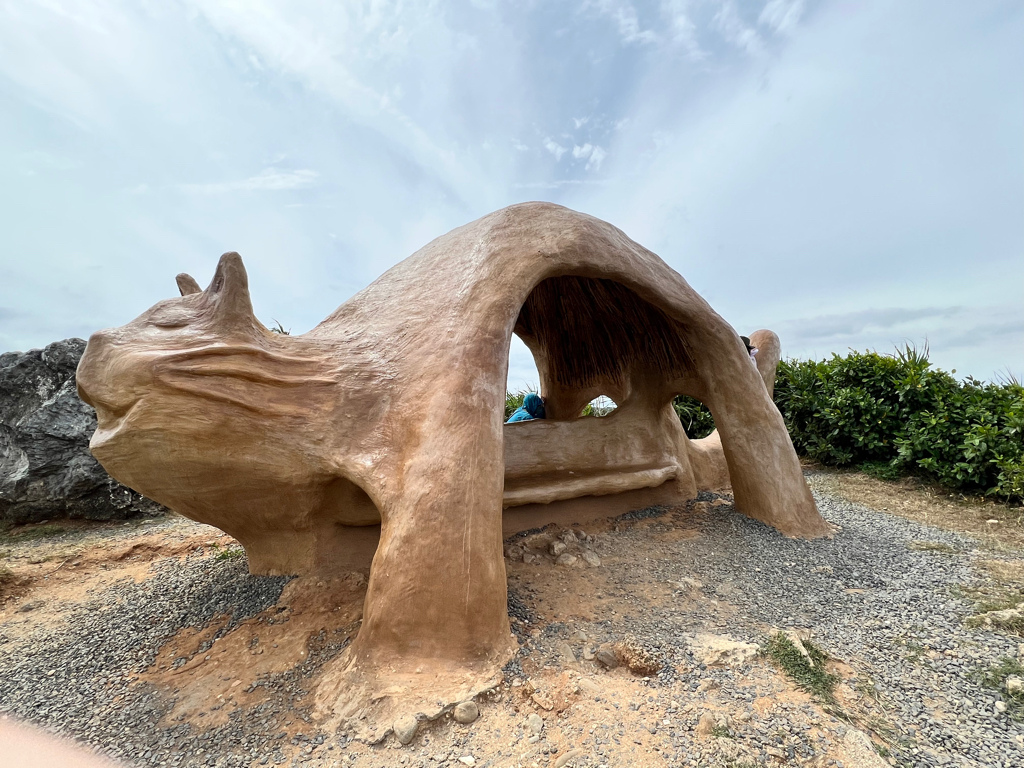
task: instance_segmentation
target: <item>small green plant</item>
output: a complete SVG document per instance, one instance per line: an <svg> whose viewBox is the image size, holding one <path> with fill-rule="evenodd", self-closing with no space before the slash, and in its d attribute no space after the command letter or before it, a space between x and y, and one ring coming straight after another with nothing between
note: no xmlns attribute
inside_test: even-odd
<svg viewBox="0 0 1024 768"><path fill-rule="evenodd" d="M244 550L239 548L227 548L218 551L215 557L218 561L234 559L245 556Z"/></svg>
<svg viewBox="0 0 1024 768"><path fill-rule="evenodd" d="M1007 715L1012 719L1018 721L1024 721L1024 689L1020 688L1009 690L1007 685L1009 677L1024 678L1024 665L1015 659L1004 657L997 664L976 673L976 679L983 685L1000 692L1007 707Z"/></svg>
<svg viewBox="0 0 1024 768"><path fill-rule="evenodd" d="M290 335L290 329L285 329L281 323L275 319L274 322L275 324L268 329L272 332L281 335Z"/></svg>
<svg viewBox="0 0 1024 768"><path fill-rule="evenodd" d="M732 734L730 730L727 726L720 724L715 724L710 731L711 736L718 738L732 738Z"/></svg>
<svg viewBox="0 0 1024 768"><path fill-rule="evenodd" d="M836 704L834 693L839 677L826 671L827 655L808 640L801 643L808 653L806 657L784 633L779 632L769 638L765 644L763 651L770 658L803 690L817 697L825 703Z"/></svg>
<svg viewBox="0 0 1024 768"><path fill-rule="evenodd" d="M15 581L15 576L12 570L6 566L0 565L0 588Z"/></svg>

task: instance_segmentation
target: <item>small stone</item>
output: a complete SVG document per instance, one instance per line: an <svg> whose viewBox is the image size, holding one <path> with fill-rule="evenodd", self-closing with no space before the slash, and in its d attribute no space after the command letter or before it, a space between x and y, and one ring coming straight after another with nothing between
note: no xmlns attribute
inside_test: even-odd
<svg viewBox="0 0 1024 768"><path fill-rule="evenodd" d="M711 713L705 712L699 718L695 731L698 735L705 736L710 736L713 732L716 725L716 722Z"/></svg>
<svg viewBox="0 0 1024 768"><path fill-rule="evenodd" d="M556 558L556 564L563 566L570 566L575 564L578 559L576 555L566 552L564 552Z"/></svg>
<svg viewBox="0 0 1024 768"><path fill-rule="evenodd" d="M469 724L475 721L479 716L479 709L477 703L472 700L468 700L458 703L454 709L454 718L458 723L465 724Z"/></svg>
<svg viewBox="0 0 1024 768"><path fill-rule="evenodd" d="M551 555L557 558L567 550L567 545L563 541L555 540L549 546L549 551Z"/></svg>
<svg viewBox="0 0 1024 768"><path fill-rule="evenodd" d="M591 567L598 567L602 564L600 558L597 554L590 550L585 549L581 551L581 558Z"/></svg>
<svg viewBox="0 0 1024 768"><path fill-rule="evenodd" d="M475 758L469 755L458 757L458 761L463 764L469 766L475 766Z"/></svg>
<svg viewBox="0 0 1024 768"><path fill-rule="evenodd" d="M527 727L530 732L535 735L540 735L544 727L543 719L537 713L531 713L527 719Z"/></svg>
<svg viewBox="0 0 1024 768"><path fill-rule="evenodd" d="M598 662L608 669L613 669L619 666L619 660L617 655L611 648L601 648L596 652L595 657Z"/></svg>
<svg viewBox="0 0 1024 768"><path fill-rule="evenodd" d="M583 755L583 751L579 749L571 749L559 757L554 763L553 768L562 768L565 766L572 760Z"/></svg>
<svg viewBox="0 0 1024 768"><path fill-rule="evenodd" d="M20 613L29 612L37 609L41 607L45 604L43 600L37 600L26 603L18 608L16 612Z"/></svg>
<svg viewBox="0 0 1024 768"><path fill-rule="evenodd" d="M393 729L396 739L403 745L410 744L416 734L418 727L418 721L416 717L411 715L404 715L397 718L393 724Z"/></svg>
<svg viewBox="0 0 1024 768"><path fill-rule="evenodd" d="M870 738L860 730L850 728L846 733L843 740L843 745L847 755L849 764L865 768L888 768L886 763L878 754Z"/></svg>
<svg viewBox="0 0 1024 768"><path fill-rule="evenodd" d="M594 649L592 645L584 645L582 652L582 656L584 660L590 661L594 659L596 654Z"/></svg>
<svg viewBox="0 0 1024 768"><path fill-rule="evenodd" d="M998 714L1002 714L1006 712L1007 706L1005 702L1001 701L997 701L994 706L995 706L995 710Z"/></svg>
<svg viewBox="0 0 1024 768"><path fill-rule="evenodd" d="M1006 678L1005 688L1009 694L1019 694L1024 692L1024 679L1016 675L1011 675Z"/></svg>
<svg viewBox="0 0 1024 768"><path fill-rule="evenodd" d="M567 643L561 643L556 647L561 658L562 664L574 664L577 660L571 646Z"/></svg>

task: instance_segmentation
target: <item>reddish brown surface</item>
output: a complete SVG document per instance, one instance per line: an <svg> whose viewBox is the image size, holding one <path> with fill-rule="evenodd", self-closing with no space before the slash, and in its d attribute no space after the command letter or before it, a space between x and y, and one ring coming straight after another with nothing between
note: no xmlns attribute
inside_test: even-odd
<svg viewBox="0 0 1024 768"><path fill-rule="evenodd" d="M273 334L254 317L240 256L225 253L207 290L180 276L181 297L161 302L128 325L93 334L78 371L80 393L97 411L99 425L90 447L114 477L190 518L217 526L242 542L254 572L329 575L346 571L373 545L374 536L352 536L353 527L381 523L359 633L322 688L318 706L329 716L387 730L394 716L458 700L493 685L515 645L509 630L501 541L506 465L519 460L519 503L593 494L608 494L661 484L668 500L682 501L729 476L739 511L797 537L826 535L779 413L735 331L663 261L606 222L550 204L526 203L496 212L437 239L375 281L306 335L294 337ZM532 348L555 422L502 426L509 344L514 331ZM709 405L721 438L694 452L670 406L675 394L694 395ZM610 393L620 409L604 420L571 420L590 396Z"/></svg>

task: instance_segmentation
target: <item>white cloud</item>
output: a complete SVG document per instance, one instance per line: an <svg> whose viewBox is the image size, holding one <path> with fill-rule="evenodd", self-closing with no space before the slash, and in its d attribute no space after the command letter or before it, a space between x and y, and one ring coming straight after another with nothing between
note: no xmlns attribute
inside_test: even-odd
<svg viewBox="0 0 1024 768"><path fill-rule="evenodd" d="M782 34L789 34L798 24L805 8L805 0L769 0L759 16L758 23L769 26L773 31Z"/></svg>
<svg viewBox="0 0 1024 768"><path fill-rule="evenodd" d="M682 46L691 60L700 61L708 56L699 43L697 26L691 17L692 0L661 0L661 14L667 22L671 40L674 44Z"/></svg>
<svg viewBox="0 0 1024 768"><path fill-rule="evenodd" d="M658 38L655 32L649 29L641 29L637 8L628 0L589 0L584 7L593 8L598 14L610 19L615 23L619 35L623 42L629 44L637 43L642 45L651 44L657 42Z"/></svg>
<svg viewBox="0 0 1024 768"><path fill-rule="evenodd" d="M589 157L593 149L592 145L588 143L581 146L573 146L572 153L573 157L577 159L585 158Z"/></svg>
<svg viewBox="0 0 1024 768"><path fill-rule="evenodd" d="M180 185L184 191L201 194L219 194L238 191L282 191L299 189L308 187L314 184L319 174L309 169L301 169L293 171L281 171L272 168L268 168L256 175L242 180L199 184L186 184Z"/></svg>
<svg viewBox="0 0 1024 768"><path fill-rule="evenodd" d="M572 150L572 154L573 158L578 160L587 159L585 169L588 170L594 169L599 170L602 163L607 155L607 152L599 146L588 143L581 145L575 145Z"/></svg>
<svg viewBox="0 0 1024 768"><path fill-rule="evenodd" d="M556 161L560 161L563 155L566 153L567 149L550 138L546 138L543 143L543 146L555 157Z"/></svg>
<svg viewBox="0 0 1024 768"><path fill-rule="evenodd" d="M591 153L585 169L589 170L593 167L595 169L600 169L602 163L607 156L607 152L599 146L595 146Z"/></svg>
<svg viewBox="0 0 1024 768"><path fill-rule="evenodd" d="M721 6L713 19L712 24L721 34L724 39L738 48L752 55L759 54L764 48L760 37L755 30L744 22L733 0L723 0Z"/></svg>

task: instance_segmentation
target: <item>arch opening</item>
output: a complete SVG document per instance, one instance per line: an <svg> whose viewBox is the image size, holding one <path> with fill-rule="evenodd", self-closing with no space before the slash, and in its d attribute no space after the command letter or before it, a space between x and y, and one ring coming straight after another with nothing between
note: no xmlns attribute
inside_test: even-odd
<svg viewBox="0 0 1024 768"><path fill-rule="evenodd" d="M626 286L610 279L560 275L540 282L526 298L512 329L534 356L547 417L514 423L504 430L504 478L503 507L517 511L504 517L506 532L532 526L554 514L603 516L612 508L623 510L681 499L693 483L688 463L679 450L685 435L670 403L675 393L693 376L695 369L684 326ZM548 505L561 503L558 513Z"/></svg>
<svg viewBox="0 0 1024 768"><path fill-rule="evenodd" d="M582 410L580 417L592 416L600 418L610 415L618 408L618 404L610 397L604 394L600 394L589 402Z"/></svg>

